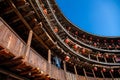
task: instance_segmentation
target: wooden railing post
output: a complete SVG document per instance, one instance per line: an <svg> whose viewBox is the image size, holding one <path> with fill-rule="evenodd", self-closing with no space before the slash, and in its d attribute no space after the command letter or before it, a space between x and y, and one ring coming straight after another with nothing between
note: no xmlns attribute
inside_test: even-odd
<svg viewBox="0 0 120 80"><path fill-rule="evenodd" d="M99 57L97 56L96 55L97 61L99 61Z"/></svg>
<svg viewBox="0 0 120 80"><path fill-rule="evenodd" d="M89 55L88 53L88 58L91 59L90 53Z"/></svg>
<svg viewBox="0 0 120 80"><path fill-rule="evenodd" d="M112 59L115 64L116 62L116 61L114 57Z"/></svg>
<svg viewBox="0 0 120 80"><path fill-rule="evenodd" d="M25 58L29 55L31 42L32 40L33 32L34 31L30 30L27 42L26 48L24 56Z"/></svg>
<svg viewBox="0 0 120 80"><path fill-rule="evenodd" d="M103 79L104 80L105 80L105 77L102 70L101 72Z"/></svg>
<svg viewBox="0 0 120 80"><path fill-rule="evenodd" d="M76 77L76 80L80 80L78 78L78 75L77 70L75 65L74 68L75 73Z"/></svg>
<svg viewBox="0 0 120 80"><path fill-rule="evenodd" d="M48 53L48 73L51 77L51 50L49 48Z"/></svg>
<svg viewBox="0 0 120 80"><path fill-rule="evenodd" d="M112 72L110 70L110 74L112 78L112 80L114 80L114 78Z"/></svg>
<svg viewBox="0 0 120 80"><path fill-rule="evenodd" d="M7 47L9 50L12 40L12 34L11 36L10 34L8 43Z"/></svg>
<svg viewBox="0 0 120 80"><path fill-rule="evenodd" d="M48 53L48 63L52 64L51 63L51 50L49 48Z"/></svg>
<svg viewBox="0 0 120 80"><path fill-rule="evenodd" d="M104 59L107 64L107 60L105 56Z"/></svg>
<svg viewBox="0 0 120 80"><path fill-rule="evenodd" d="M66 67L66 63L67 62L63 61L63 65L64 69L65 79L68 80L67 77L67 72Z"/></svg>
<svg viewBox="0 0 120 80"><path fill-rule="evenodd" d="M95 80L97 80L96 77L94 70L92 68L93 77L94 75Z"/></svg>
<svg viewBox="0 0 120 80"><path fill-rule="evenodd" d="M87 75L85 69L83 67L83 69L85 76L86 80L88 80L87 77Z"/></svg>

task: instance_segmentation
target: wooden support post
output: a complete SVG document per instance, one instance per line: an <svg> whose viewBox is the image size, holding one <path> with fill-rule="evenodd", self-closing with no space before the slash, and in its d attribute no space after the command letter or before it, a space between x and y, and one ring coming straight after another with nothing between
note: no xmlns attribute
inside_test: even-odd
<svg viewBox="0 0 120 80"><path fill-rule="evenodd" d="M76 77L76 80L80 80L78 78L78 75L77 70L75 65L74 68L75 73Z"/></svg>
<svg viewBox="0 0 120 80"><path fill-rule="evenodd" d="M98 55L97 57L96 55L97 61L99 61Z"/></svg>
<svg viewBox="0 0 120 80"><path fill-rule="evenodd" d="M105 77L102 70L101 72L103 79L104 80L105 80Z"/></svg>
<svg viewBox="0 0 120 80"><path fill-rule="evenodd" d="M48 53L48 72L51 77L51 50L49 48Z"/></svg>
<svg viewBox="0 0 120 80"><path fill-rule="evenodd" d="M8 46L7 44L7 49L9 49L12 41L12 35L10 35L9 37Z"/></svg>
<svg viewBox="0 0 120 80"><path fill-rule="evenodd" d="M49 48L48 53L48 63L52 64L51 63L51 50Z"/></svg>
<svg viewBox="0 0 120 80"><path fill-rule="evenodd" d="M120 70L118 70L119 76L120 74Z"/></svg>
<svg viewBox="0 0 120 80"><path fill-rule="evenodd" d="M88 53L88 58L91 59L90 53L89 55Z"/></svg>
<svg viewBox="0 0 120 80"><path fill-rule="evenodd" d="M83 67L83 69L85 76L86 80L88 80L87 77L87 75L85 69Z"/></svg>
<svg viewBox="0 0 120 80"><path fill-rule="evenodd" d="M116 62L114 56L112 59L115 64Z"/></svg>
<svg viewBox="0 0 120 80"><path fill-rule="evenodd" d="M107 60L105 56L104 59L107 64Z"/></svg>
<svg viewBox="0 0 120 80"><path fill-rule="evenodd" d="M111 71L109 71L112 78L112 80L114 80L114 79L113 75Z"/></svg>
<svg viewBox="0 0 120 80"><path fill-rule="evenodd" d="M27 42L26 48L24 56L25 58L28 57L30 51L30 47L32 39L33 32L34 31L30 30Z"/></svg>
<svg viewBox="0 0 120 80"><path fill-rule="evenodd" d="M66 63L67 62L63 61L63 65L64 69L65 79L68 80L67 77L67 72L66 67Z"/></svg>
<svg viewBox="0 0 120 80"><path fill-rule="evenodd" d="M93 77L94 75L95 80L97 80L96 77L94 70L92 68Z"/></svg>

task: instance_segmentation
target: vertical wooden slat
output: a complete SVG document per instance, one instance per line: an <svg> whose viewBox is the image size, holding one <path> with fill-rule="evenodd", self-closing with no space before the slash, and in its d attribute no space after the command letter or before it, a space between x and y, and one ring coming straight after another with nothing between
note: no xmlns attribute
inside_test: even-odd
<svg viewBox="0 0 120 80"><path fill-rule="evenodd" d="M80 80L78 78L78 75L77 70L75 65L74 68L75 73L76 77L76 80Z"/></svg>
<svg viewBox="0 0 120 80"><path fill-rule="evenodd" d="M97 57L96 55L97 61L99 61L98 55Z"/></svg>
<svg viewBox="0 0 120 80"><path fill-rule="evenodd" d="M64 60L63 62L64 71L65 75L65 79L68 80L67 77L67 73L66 66L66 62Z"/></svg>
<svg viewBox="0 0 120 80"><path fill-rule="evenodd" d="M49 48L48 53L48 63L52 64L51 63L51 50Z"/></svg>
<svg viewBox="0 0 120 80"><path fill-rule="evenodd" d="M49 48L48 53L48 73L51 77L51 50Z"/></svg>
<svg viewBox="0 0 120 80"><path fill-rule="evenodd" d="M105 80L105 77L102 70L101 72L103 79L104 80Z"/></svg>
<svg viewBox="0 0 120 80"><path fill-rule="evenodd" d="M91 59L90 53L89 55L88 53L88 58Z"/></svg>
<svg viewBox="0 0 120 80"><path fill-rule="evenodd" d="M96 76L94 70L92 68L92 72L94 76L94 79L96 80Z"/></svg>
<svg viewBox="0 0 120 80"><path fill-rule="evenodd" d="M27 43L25 53L24 57L28 57L28 56L30 52L30 47L32 39L33 32L34 31L30 30Z"/></svg>
<svg viewBox="0 0 120 80"><path fill-rule="evenodd" d="M86 80L88 80L87 77L87 75L85 69L83 67L83 69L85 76Z"/></svg>
<svg viewBox="0 0 120 80"><path fill-rule="evenodd" d="M112 59L115 64L116 62L114 56Z"/></svg>
<svg viewBox="0 0 120 80"><path fill-rule="evenodd" d="M105 56L104 59L107 64L107 60Z"/></svg>
<svg viewBox="0 0 120 80"><path fill-rule="evenodd" d="M112 80L114 80L114 79L113 75L111 71L109 71L110 74L112 78Z"/></svg>

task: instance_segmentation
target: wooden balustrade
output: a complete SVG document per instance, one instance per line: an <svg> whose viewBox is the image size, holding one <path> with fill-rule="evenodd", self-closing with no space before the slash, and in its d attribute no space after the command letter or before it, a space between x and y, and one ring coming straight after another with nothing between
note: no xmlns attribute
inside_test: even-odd
<svg viewBox="0 0 120 80"><path fill-rule="evenodd" d="M22 40L9 26L1 19L0 20L0 46L4 48L9 50L13 55L17 57L24 56L26 48L26 45ZM49 74L47 73L48 65L49 65L47 60L46 60L35 51L31 48L30 49L28 56L27 54L25 58L28 58L25 61L36 68L40 69L42 71L46 74ZM76 75L72 73L66 72L66 76L65 75L65 74L64 70L62 70L58 68L51 64L50 65L51 67L50 72L50 74L51 72L50 77L52 77L58 80L66 80L66 78L65 77L67 76L67 80L77 80L76 77ZM87 79L83 76L78 76L78 80L85 80ZM96 78L91 77L87 77L88 80L92 80ZM97 78L97 80L103 80L103 78ZM106 80L113 80L110 78L106 78ZM114 80L120 80L119 78L115 78Z"/></svg>

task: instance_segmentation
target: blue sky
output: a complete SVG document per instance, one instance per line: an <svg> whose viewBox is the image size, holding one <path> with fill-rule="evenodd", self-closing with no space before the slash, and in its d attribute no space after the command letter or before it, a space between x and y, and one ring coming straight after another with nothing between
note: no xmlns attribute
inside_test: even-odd
<svg viewBox="0 0 120 80"><path fill-rule="evenodd" d="M63 13L67 18L69 20L75 25L79 27L81 29L90 33L102 36L120 36L120 0L74 0L76 1L72 0L56 0L56 1L59 6L59 7Z"/></svg>

